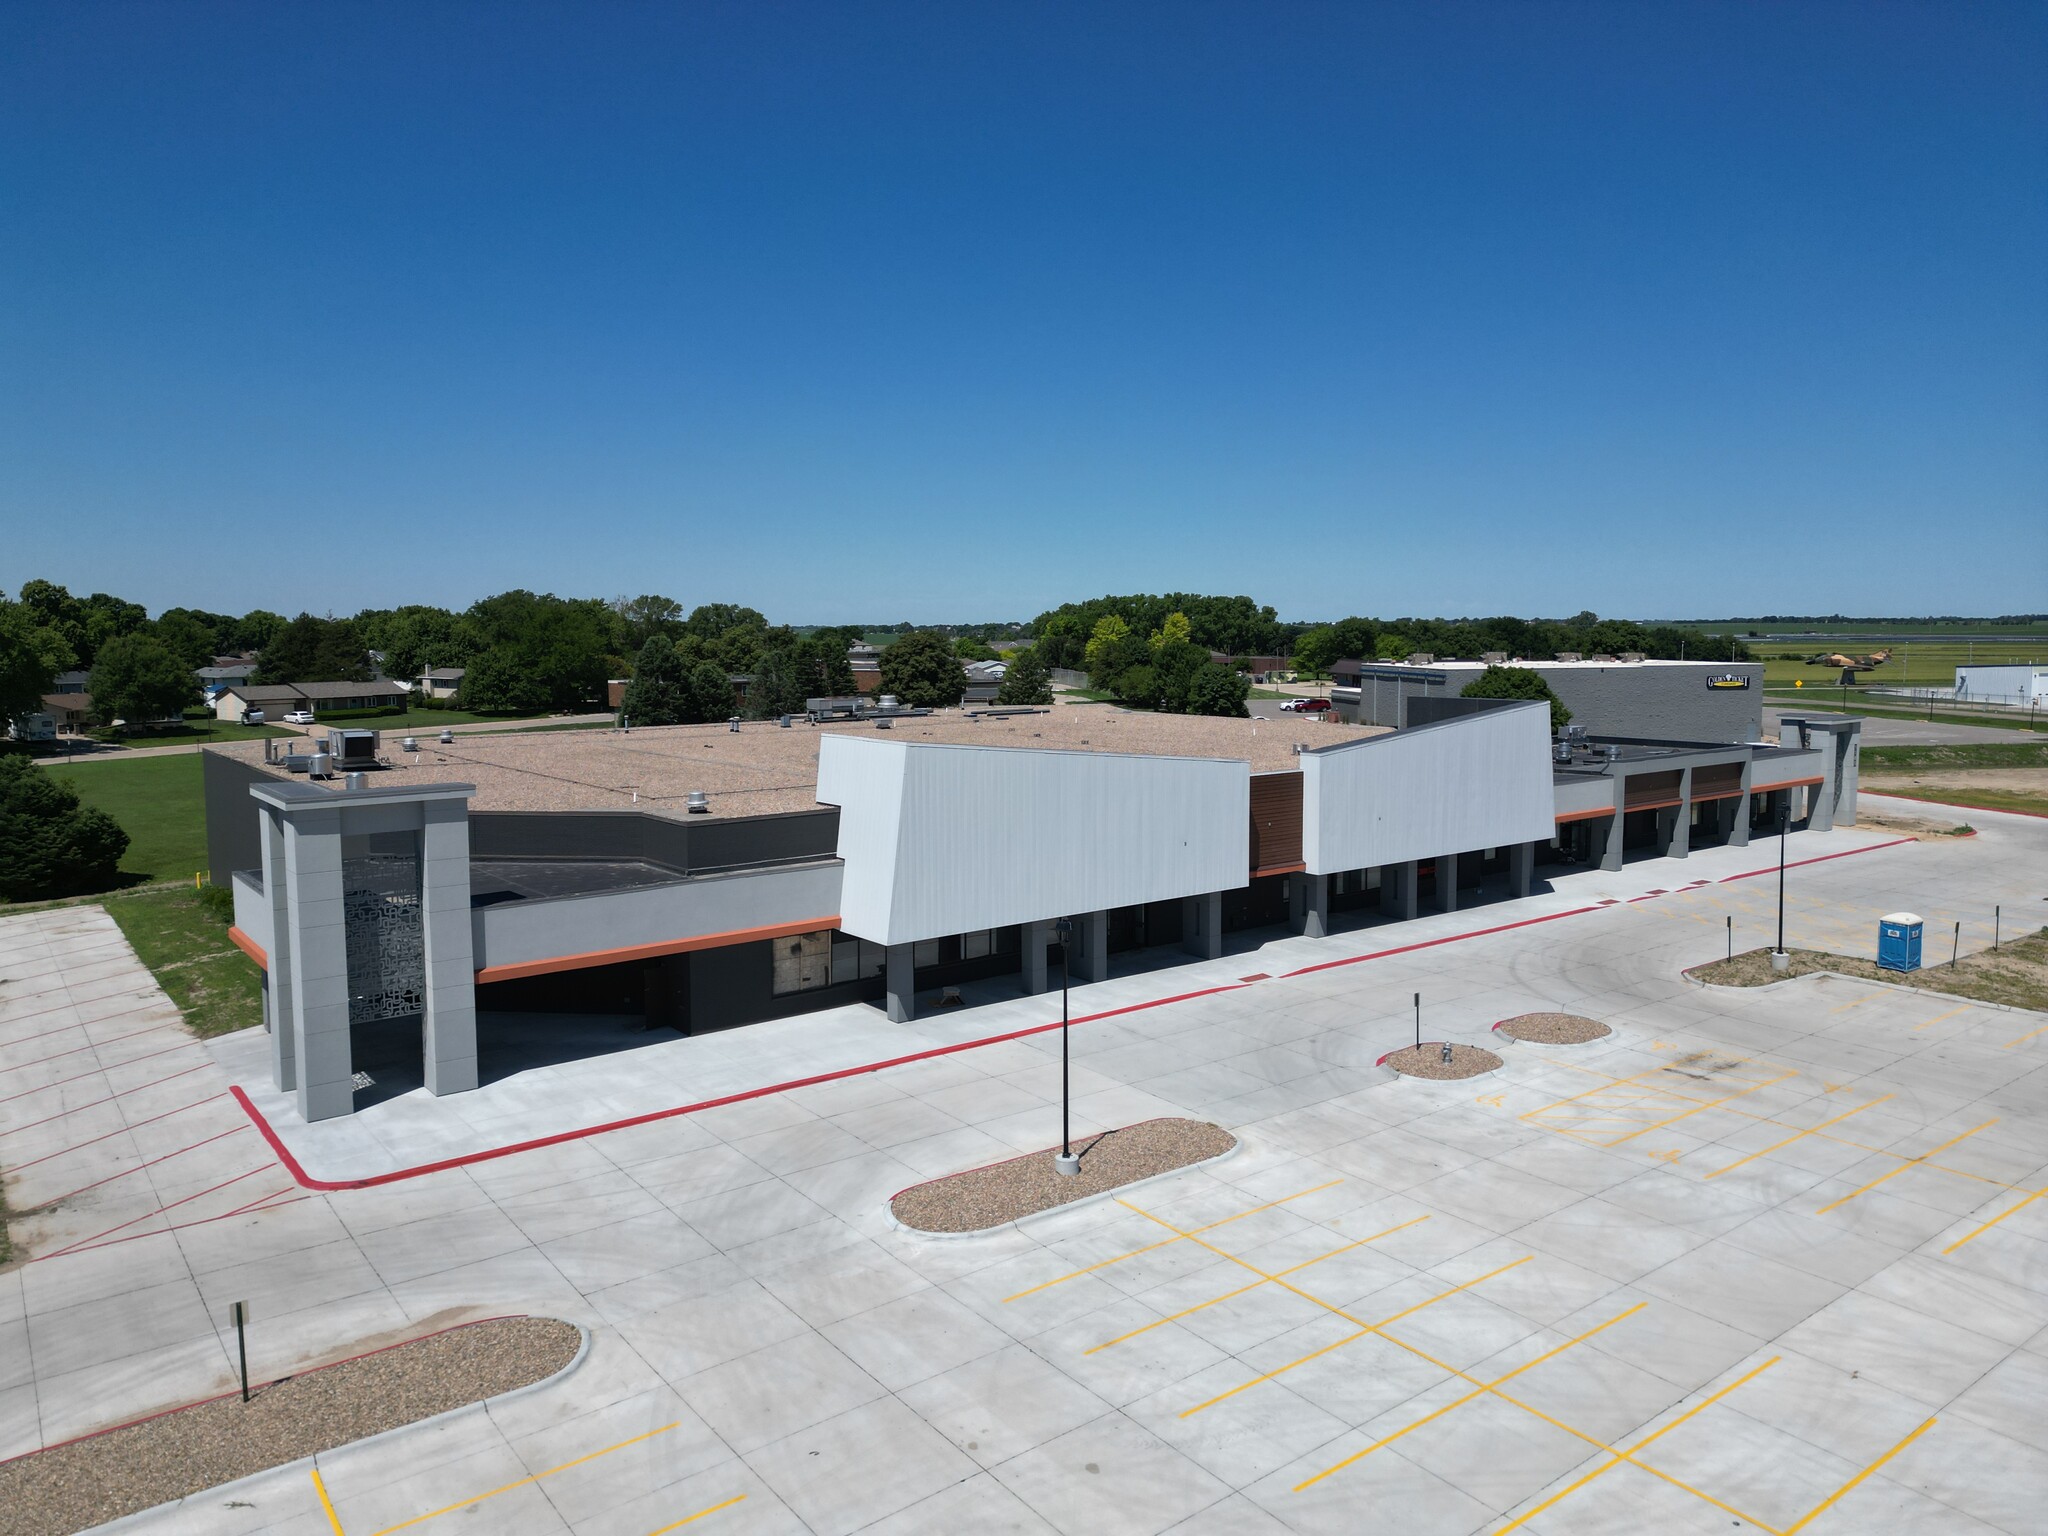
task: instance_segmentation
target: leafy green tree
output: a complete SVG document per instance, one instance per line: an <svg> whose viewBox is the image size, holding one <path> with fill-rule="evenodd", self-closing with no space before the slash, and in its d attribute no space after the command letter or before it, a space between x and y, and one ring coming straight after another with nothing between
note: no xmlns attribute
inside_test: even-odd
<svg viewBox="0 0 2048 1536"><path fill-rule="evenodd" d="M1379 634L1374 642L1374 657L1381 661L1400 661L1416 650L1416 644L1407 636L1396 631Z"/></svg>
<svg viewBox="0 0 2048 1536"><path fill-rule="evenodd" d="M999 687L997 701L1001 705L1045 705L1054 702L1048 670L1034 647L1011 653L1005 675Z"/></svg>
<svg viewBox="0 0 2048 1536"><path fill-rule="evenodd" d="M1249 714L1246 705L1250 685L1247 678L1233 667L1213 662L1205 662L1191 680L1188 694L1187 713L1211 716L1245 717Z"/></svg>
<svg viewBox="0 0 2048 1536"><path fill-rule="evenodd" d="M657 633L672 641L685 630L682 606L673 599L661 595L646 594L631 599L621 596L612 605L622 625L624 643L639 649Z"/></svg>
<svg viewBox="0 0 2048 1536"><path fill-rule="evenodd" d="M188 610L169 609L151 625L149 633L191 669L210 666L217 653L215 635L212 628Z"/></svg>
<svg viewBox="0 0 2048 1536"><path fill-rule="evenodd" d="M150 628L182 655L199 649L196 640L188 644L175 644L164 634L165 621L176 621L177 632L184 634L193 626L205 635L204 660L194 662L195 667L213 664L214 657L229 651L239 622L234 616L185 607L174 607L163 611Z"/></svg>
<svg viewBox="0 0 2048 1536"><path fill-rule="evenodd" d="M75 787L20 756L0 757L0 898L15 901L52 898L106 889L116 883L119 862L130 840L110 815L95 807L83 807Z"/></svg>
<svg viewBox="0 0 2048 1536"><path fill-rule="evenodd" d="M84 664L89 664L92 644L87 631L85 606L70 594L64 586L40 578L23 581L17 598L32 628L48 630L60 637L70 652Z"/></svg>
<svg viewBox="0 0 2048 1536"><path fill-rule="evenodd" d="M688 631L705 639L714 641L736 629L759 631L767 629L766 617L752 608L725 603L702 604L692 611L685 622Z"/></svg>
<svg viewBox="0 0 2048 1536"><path fill-rule="evenodd" d="M0 726L41 709L42 696L52 690L56 674L73 664L74 652L59 630L38 623L38 614L25 604L0 598Z"/></svg>
<svg viewBox="0 0 2048 1536"><path fill-rule="evenodd" d="M1036 649L1047 668L1079 669L1085 665L1085 650L1089 629L1077 615L1063 613L1043 621L1037 631Z"/></svg>
<svg viewBox="0 0 2048 1536"><path fill-rule="evenodd" d="M184 708L198 699L197 683L190 666L153 635L133 634L114 638L99 648L88 682L95 711L104 722L121 719L133 724L181 716Z"/></svg>
<svg viewBox="0 0 2048 1536"><path fill-rule="evenodd" d="M463 707L488 711L575 710L602 699L616 615L602 602L517 590L481 600L464 615L463 633L473 638L475 652L468 665L460 696Z"/></svg>
<svg viewBox="0 0 2048 1536"><path fill-rule="evenodd" d="M701 661L691 668L688 675L688 698L686 723L701 723L727 720L735 711L732 685L727 670L713 661Z"/></svg>
<svg viewBox="0 0 2048 1536"><path fill-rule="evenodd" d="M954 652L962 661L993 661L999 658L997 653L989 646L977 638L966 636L954 640Z"/></svg>
<svg viewBox="0 0 2048 1536"><path fill-rule="evenodd" d="M458 616L448 610L426 605L408 605L392 611L366 636L383 655L386 676L411 684L430 668L467 666L471 652L470 631L466 630Z"/></svg>
<svg viewBox="0 0 2048 1536"><path fill-rule="evenodd" d="M1193 686L1202 669L1211 664L1206 648L1182 640L1167 642L1153 650L1152 670L1156 678L1156 708L1171 713L1189 713Z"/></svg>
<svg viewBox="0 0 2048 1536"><path fill-rule="evenodd" d="M1343 655L1337 629L1333 626L1322 626L1311 630L1297 638L1292 659L1296 670L1314 676L1320 676L1327 672L1330 666Z"/></svg>
<svg viewBox="0 0 2048 1536"><path fill-rule="evenodd" d="M1149 643L1155 654L1165 646L1192 643L1192 629L1188 617L1183 612L1175 611L1166 616L1160 627L1151 634Z"/></svg>
<svg viewBox="0 0 2048 1536"><path fill-rule="evenodd" d="M368 681L370 676L366 642L354 620L316 617L303 612L276 633L260 655L255 682L267 685L312 681Z"/></svg>
<svg viewBox="0 0 2048 1536"><path fill-rule="evenodd" d="M658 631L650 636L639 652L632 678L624 694L621 711L628 724L659 726L683 723L689 705L687 681L671 640Z"/></svg>
<svg viewBox="0 0 2048 1536"><path fill-rule="evenodd" d="M230 644L232 650L244 652L261 652L287 623L283 616L267 610L255 609L244 615L236 624Z"/></svg>
<svg viewBox="0 0 2048 1536"><path fill-rule="evenodd" d="M103 593L95 592L86 598L82 605L86 644L75 646L82 666L90 666L100 647L112 639L141 631L147 624L147 612L141 605Z"/></svg>
<svg viewBox="0 0 2048 1536"><path fill-rule="evenodd" d="M1552 730L1562 729L1571 720L1571 713L1563 704L1540 673L1528 668L1505 666L1490 666L1461 690L1461 697L1480 699L1529 700L1548 702Z"/></svg>
<svg viewBox="0 0 2048 1536"><path fill-rule="evenodd" d="M903 705L911 707L943 707L958 704L966 685L960 661L944 637L932 631L913 631L901 637L883 651L880 662L882 692L894 695Z"/></svg>
<svg viewBox="0 0 2048 1536"><path fill-rule="evenodd" d="M1111 613L1103 616L1095 622L1084 652L1084 661L1093 687L1113 691L1118 689L1117 672L1124 659L1124 646L1131 634L1131 627L1121 616Z"/></svg>
<svg viewBox="0 0 2048 1536"><path fill-rule="evenodd" d="M1136 708L1156 708L1159 702L1159 681L1156 669L1147 663L1123 667L1118 673L1114 692L1121 702Z"/></svg>

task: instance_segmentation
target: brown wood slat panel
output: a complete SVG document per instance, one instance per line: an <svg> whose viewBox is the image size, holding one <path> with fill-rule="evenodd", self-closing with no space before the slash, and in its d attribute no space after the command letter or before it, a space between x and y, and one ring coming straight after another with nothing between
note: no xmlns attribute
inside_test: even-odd
<svg viewBox="0 0 2048 1536"><path fill-rule="evenodd" d="M1303 776L1300 771L1254 774L1250 780L1250 862L1253 873L1285 866L1299 867L1302 861L1302 828Z"/></svg>
<svg viewBox="0 0 2048 1536"><path fill-rule="evenodd" d="M1636 809L1675 802L1679 795L1681 773L1678 769L1665 772L1632 775L1626 780L1624 805L1626 809Z"/></svg>
<svg viewBox="0 0 2048 1536"><path fill-rule="evenodd" d="M1699 800L1733 797L1741 793L1742 764L1734 763L1694 768L1692 775L1692 799Z"/></svg>

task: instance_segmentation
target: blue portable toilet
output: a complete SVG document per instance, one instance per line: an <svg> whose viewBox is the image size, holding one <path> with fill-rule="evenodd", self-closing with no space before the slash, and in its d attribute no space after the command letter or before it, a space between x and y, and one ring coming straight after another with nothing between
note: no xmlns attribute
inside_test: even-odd
<svg viewBox="0 0 2048 1536"><path fill-rule="evenodd" d="M1923 920L1919 915L1908 912L1897 912L1880 918L1877 965L1881 968L1904 972L1921 968Z"/></svg>

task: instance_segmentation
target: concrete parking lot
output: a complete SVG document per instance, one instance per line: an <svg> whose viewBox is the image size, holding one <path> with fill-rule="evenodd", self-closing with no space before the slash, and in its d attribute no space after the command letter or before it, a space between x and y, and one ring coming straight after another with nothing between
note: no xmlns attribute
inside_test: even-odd
<svg viewBox="0 0 2048 1536"><path fill-rule="evenodd" d="M856 1009L616 1054L565 1093L506 1085L320 1134L266 1117L308 1179L371 1187L308 1189L233 1095L251 1042L195 1043L98 908L0 920L0 1150L20 1222L25 1261L0 1275L0 1456L222 1389L231 1381L229 1302L253 1303L252 1369L265 1378L464 1318L525 1311L577 1321L593 1338L582 1365L541 1389L135 1518L134 1530L383 1534L460 1527L516 1532L1404 1532L2033 1532L2048 1482L2048 1100L2048 1017L1826 976L1746 992L1698 988L1682 968L1766 940L1776 919L1774 844L1566 875L1532 898L1312 940L1280 937L1213 962L1134 971L1074 993L1077 1118L1092 1130L1171 1112L1217 1119L1242 1142L1226 1159L979 1238L920 1238L893 1225L885 1201L899 1187L1057 1139L1058 1048L1057 997L996 1000L899 1027ZM1918 843L1858 830L1793 836L1786 919L1792 944L1867 952L1878 913L1910 905L1969 951L2048 912L2048 822L1973 811L1974 840ZM1377 1057L1411 1038L1418 990L1425 1038L1485 1043L1496 1019L1541 1008L1589 1013L1615 1030L1590 1046L1501 1045L1503 1070L1462 1084L1390 1080ZM904 1064L776 1091L777 1082L901 1056ZM492 1158L540 1129L566 1140Z"/></svg>

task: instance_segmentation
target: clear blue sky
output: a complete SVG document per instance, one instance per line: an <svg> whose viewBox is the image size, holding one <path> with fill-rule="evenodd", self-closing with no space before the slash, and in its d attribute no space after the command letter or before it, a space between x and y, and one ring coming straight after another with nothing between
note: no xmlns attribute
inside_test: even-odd
<svg viewBox="0 0 2048 1536"><path fill-rule="evenodd" d="M506 587L747 602L786 622L1022 616L1104 590L1246 590L1290 617L1389 614L1989 613L2048 609L2048 10L2041 4L1560 3L774 4L11 3L0 9L0 588L35 574L161 606L297 611L469 600Z"/></svg>

